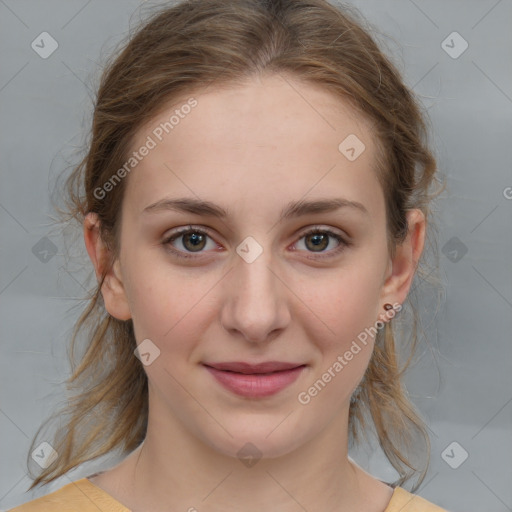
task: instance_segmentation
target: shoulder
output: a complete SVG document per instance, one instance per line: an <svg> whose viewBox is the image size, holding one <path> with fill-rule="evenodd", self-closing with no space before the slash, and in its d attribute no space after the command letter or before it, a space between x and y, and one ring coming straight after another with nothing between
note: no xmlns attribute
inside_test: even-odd
<svg viewBox="0 0 512 512"><path fill-rule="evenodd" d="M384 512L450 512L417 495L411 493L401 487L396 487L393 494L390 502Z"/></svg>
<svg viewBox="0 0 512 512"><path fill-rule="evenodd" d="M107 510L110 512L130 512L128 509L115 500L108 494L100 488L91 483L86 477L70 483L51 493L11 509L6 512L56 512L73 510L75 512L98 512L98 510Z"/></svg>

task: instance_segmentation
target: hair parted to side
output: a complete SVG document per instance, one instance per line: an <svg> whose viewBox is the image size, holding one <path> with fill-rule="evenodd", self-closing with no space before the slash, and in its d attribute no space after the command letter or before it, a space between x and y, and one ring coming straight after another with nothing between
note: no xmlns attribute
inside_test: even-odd
<svg viewBox="0 0 512 512"><path fill-rule="evenodd" d="M429 148L426 120L414 95L404 84L399 71L378 47L355 9L318 0L188 0L157 10L122 46L118 55L112 55L103 72L95 100L92 128L85 156L66 180L66 219L81 224L88 212L96 212L101 223L101 235L112 252L112 262L118 254L120 215L126 180L122 180L101 200L94 191L102 187L126 161L134 134L170 101L188 97L210 88L244 82L254 76L276 74L319 86L347 101L372 123L379 158L375 170L384 193L390 256L407 234L406 210L417 208L423 210L429 227L432 213L430 203L443 190L430 191L434 184L439 185L435 158ZM87 298L88 302L75 326L71 342L71 361L73 372L66 384L72 396L64 409L53 416L67 419L56 431L51 443L59 457L35 478L30 488L50 482L85 462L119 449L126 453L135 449L145 438L148 410L148 383L142 364L133 354L136 344L132 321L119 321L106 313L101 293L104 276ZM417 310L409 304L396 319L378 332L372 357L359 389L358 399L350 402L349 433L353 442L360 440L359 434L372 422L381 449L400 476L394 485L401 485L420 469L412 464L408 454L415 435L424 441L427 455L430 447L426 427L409 400L401 379L413 356L417 338ZM401 332L404 342L411 342L411 356L400 366L394 325L407 312L413 319L412 327ZM78 365L74 357L78 336L83 333L88 341ZM422 483L428 467L428 457L414 490ZM428 277L421 259L417 274ZM42 425L34 437L29 453L35 448Z"/></svg>

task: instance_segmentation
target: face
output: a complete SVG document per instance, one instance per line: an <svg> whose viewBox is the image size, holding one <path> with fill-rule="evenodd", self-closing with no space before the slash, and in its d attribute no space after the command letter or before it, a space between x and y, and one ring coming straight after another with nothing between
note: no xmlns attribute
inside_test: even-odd
<svg viewBox="0 0 512 512"><path fill-rule="evenodd" d="M399 302L404 296L390 295L390 261L388 256L384 196L375 174L376 150L370 125L344 102L320 88L277 76L249 80L246 84L194 94L195 106L186 109L187 98L174 102L138 131L132 150L153 145L127 177L120 235L120 254L115 269L121 287L115 292L104 292L106 307L113 316L133 319L137 343L145 342L151 417L187 432L216 451L233 456L249 441L268 457L285 454L315 438L329 426L348 419L349 398L366 371L373 347L373 337L362 334L382 317L384 302ZM178 109L179 113L167 133L161 127ZM271 361L279 365L254 367Z"/></svg>

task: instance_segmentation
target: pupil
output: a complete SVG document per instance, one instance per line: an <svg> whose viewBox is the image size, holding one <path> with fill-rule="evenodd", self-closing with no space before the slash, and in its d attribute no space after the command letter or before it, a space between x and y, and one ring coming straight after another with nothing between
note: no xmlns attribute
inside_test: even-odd
<svg viewBox="0 0 512 512"><path fill-rule="evenodd" d="M204 236L196 233L188 234L185 238L186 242L190 242L192 246L196 248L200 246L203 241L204 243L203 237Z"/></svg>
<svg viewBox="0 0 512 512"><path fill-rule="evenodd" d="M326 236L322 234L314 234L313 236L312 234L310 239L313 243L314 248L319 248L324 249L326 246Z"/></svg>

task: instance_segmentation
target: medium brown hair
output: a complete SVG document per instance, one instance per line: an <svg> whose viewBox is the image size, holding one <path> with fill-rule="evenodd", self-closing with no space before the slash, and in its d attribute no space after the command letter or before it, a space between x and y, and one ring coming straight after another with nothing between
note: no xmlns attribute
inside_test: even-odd
<svg viewBox="0 0 512 512"><path fill-rule="evenodd" d="M391 255L407 235L407 209L422 209L430 227L430 201L443 190L431 191L432 184L439 183L436 173L436 161L429 147L426 119L419 102L405 84L398 69L380 50L364 20L355 9L317 0L189 0L157 10L122 46L121 51L106 63L95 100L91 135L85 155L67 180L67 219L81 224L89 211L99 216L102 237L112 252L112 262L118 256L120 215L126 180L121 180L102 200L93 192L105 184L126 161L136 131L160 111L167 102L213 87L241 83L254 76L277 73L321 87L347 102L372 123L378 151L376 172L385 197L389 251ZM133 451L145 438L148 412L148 382L143 366L134 355L136 344L132 321L118 321L106 312L101 293L104 275L87 299L88 303L75 326L71 342L72 374L67 383L72 396L58 416L62 422L51 443L59 457L38 475L30 487L50 482L85 462L119 449L125 453ZM408 454L416 434L425 441L428 454L430 446L425 426L409 400L402 384L402 375L411 360L418 335L416 308L406 303L399 317L388 323L377 333L373 354L355 400L351 400L349 422L350 441L356 442L371 420L380 446L400 477L393 485L401 485L417 471ZM402 330L403 344L411 342L411 354L405 364L400 365L394 324L405 315L413 320L410 328ZM78 363L74 359L79 333L84 333L87 343ZM423 254L416 272L425 277ZM428 459L416 487L421 483L428 467ZM41 426L33 441L30 451L35 447Z"/></svg>

